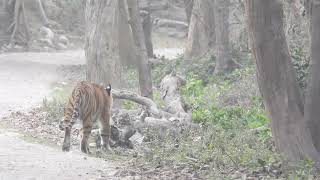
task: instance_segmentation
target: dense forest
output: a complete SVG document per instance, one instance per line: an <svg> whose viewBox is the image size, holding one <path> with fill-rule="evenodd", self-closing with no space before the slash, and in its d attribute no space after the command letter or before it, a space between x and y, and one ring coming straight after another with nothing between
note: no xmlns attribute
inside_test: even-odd
<svg viewBox="0 0 320 180"><path fill-rule="evenodd" d="M53 168L57 178L46 171L42 174L33 173L31 177L55 179L75 179L82 174L80 179L263 179L318 179L320 164L320 112L317 107L320 103L320 28L320 0L125 0L88 0L84 1L68 0L64 1L48 0L2 0L0 4L0 78L1 87L0 94L0 146L10 144L0 151L0 156L15 152L14 147L27 148L26 141L31 144L29 149L22 153L43 154L37 158L30 154L26 160L17 158L19 154L0 162L0 169L12 161L23 170L15 174L8 168L0 173L6 179L21 179L28 172L37 172L42 167ZM59 123L64 117L65 108L73 88L80 81L92 82L112 89L110 151L104 151L99 148L101 133L98 125L93 125L88 145L92 155L85 155L78 150L79 140L85 136L84 120L80 118L71 129L71 155L60 151L66 131L59 131ZM67 155L70 171L65 174L63 164ZM24 136L21 141L13 140L12 131ZM43 151L33 144L49 149ZM27 163L38 162L31 168ZM41 161L50 163L41 165Z"/></svg>

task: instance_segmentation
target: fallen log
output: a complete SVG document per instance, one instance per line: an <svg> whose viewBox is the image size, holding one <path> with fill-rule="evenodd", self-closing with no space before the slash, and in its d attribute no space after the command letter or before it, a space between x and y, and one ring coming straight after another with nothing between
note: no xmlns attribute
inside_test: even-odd
<svg viewBox="0 0 320 180"><path fill-rule="evenodd" d="M155 27L158 28L164 27L167 28L174 28L179 30L184 31L188 29L188 24L182 21L179 21L167 19L166 19L159 18L155 19Z"/></svg>
<svg viewBox="0 0 320 180"><path fill-rule="evenodd" d="M181 86L185 84L185 80L182 78L173 74L167 76L162 80L161 85L161 89L162 97L165 103L166 107L166 111L159 109L156 103L152 100L146 97L141 96L136 93L128 91L114 89L112 92L113 98L118 99L129 100L144 106L145 110L140 115L133 119L137 119L129 122L131 123L125 125L125 130L121 129L113 128L113 131L119 136L115 136L119 144L124 144L129 147L131 147L130 137L137 132L141 132L145 129L152 128L168 130L178 133L182 128L187 127L195 128L199 127L191 122L191 116L184 108L181 95L179 90ZM123 121L127 121L128 118L124 118L123 120L118 119L117 122Z"/></svg>
<svg viewBox="0 0 320 180"><path fill-rule="evenodd" d="M163 90L167 89L163 98L167 107L166 106L166 111L159 109L155 102L150 99L146 97L141 96L136 93L124 90L121 90L113 89L112 93L113 97L113 98L118 99L129 100L144 106L146 107L146 115L142 116L141 120L144 121L145 117L153 117L157 119L161 119L164 118L168 119L173 118L177 118L182 121L191 121L191 116L184 110L182 101L179 93L175 91L172 91L172 89L166 85L162 85L162 90ZM179 86L173 86L173 90L179 88L182 84L177 85ZM164 81L164 84L168 84L168 85L172 83L169 83L169 84Z"/></svg>
<svg viewBox="0 0 320 180"><path fill-rule="evenodd" d="M122 90L115 90L115 88L112 92L113 98L118 99L120 99L129 100L142 105L146 107L147 112L150 116L158 118L162 118L163 117L163 113L158 108L156 104L150 99L139 95L133 92Z"/></svg>

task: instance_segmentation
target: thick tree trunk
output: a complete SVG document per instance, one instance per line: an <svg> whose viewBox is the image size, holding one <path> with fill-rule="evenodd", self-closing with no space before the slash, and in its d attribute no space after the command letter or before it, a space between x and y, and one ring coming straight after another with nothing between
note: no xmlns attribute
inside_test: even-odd
<svg viewBox="0 0 320 180"><path fill-rule="evenodd" d="M303 0L303 4L305 12L305 14L310 15L311 11L311 4L312 0Z"/></svg>
<svg viewBox="0 0 320 180"><path fill-rule="evenodd" d="M320 119L319 121L320 113L320 56L320 50L319 52L320 46L320 0L314 0L311 4L310 18L311 18L310 22L311 28L311 37L312 41L311 46L311 53L310 74L310 78L308 83L308 87L306 95L305 112L305 117L311 132L314 144L319 153L320 151Z"/></svg>
<svg viewBox="0 0 320 180"><path fill-rule="evenodd" d="M193 6L192 13L190 22L189 26L188 37L185 54L185 58L189 59L201 56L207 53L214 48L215 42L216 40L214 24L215 26L214 9L214 2L211 0L195 0Z"/></svg>
<svg viewBox="0 0 320 180"><path fill-rule="evenodd" d="M14 6L12 10L13 14L13 20L12 24L6 30L10 32L12 30L10 41L10 45L11 43L12 45L18 42L23 43L28 45L29 39L30 41L30 36L28 24L26 17L25 11L24 2L23 0L16 0L14 1L9 1L9 4L14 4Z"/></svg>
<svg viewBox="0 0 320 180"><path fill-rule="evenodd" d="M150 13L150 11L142 10L140 13L142 17L142 21L144 34L145 38L145 42L147 50L148 57L152 58L154 55L153 51L152 34L152 23Z"/></svg>
<svg viewBox="0 0 320 180"><path fill-rule="evenodd" d="M11 23L12 19L9 9L7 6L8 6L8 4L7 0L3 0L5 1L2 1L2 6L0 10L0 43L0 48L3 45L8 43L10 39L10 35L7 30Z"/></svg>
<svg viewBox="0 0 320 180"><path fill-rule="evenodd" d="M86 22L86 30L85 51L87 62L87 72L86 76L87 80L99 83L107 84L110 83L115 87L119 87L120 83L120 78L121 72L119 60L118 30L118 24L113 22L117 22L115 18L118 18L114 15L116 14L117 1L109 0L99 1L101 0L88 0L86 4L86 10L85 14ZM117 26L116 28L113 26Z"/></svg>
<svg viewBox="0 0 320 180"><path fill-rule="evenodd" d="M137 60L135 56L136 54L134 46L135 46L133 39L132 34L130 27L128 23L128 15L127 8L125 0L118 0L118 6L117 11L115 17L119 18L114 23L118 23L118 27L114 26L114 31L120 31L116 34L118 34L119 42L119 53L121 61L123 65L135 65L137 64Z"/></svg>
<svg viewBox="0 0 320 180"><path fill-rule="evenodd" d="M246 7L248 24L248 28L252 45L252 49L256 60L257 70L257 77L260 90L268 113L271 120L272 131L276 146L278 150L292 161L296 161L306 158L310 158L316 162L319 162L319 154L313 144L310 132L307 128L303 115L303 103L295 77L295 73L291 61L283 27L283 8L280 0L246 0Z"/></svg>
<svg viewBox="0 0 320 180"><path fill-rule="evenodd" d="M215 0L215 20L216 26L215 24L216 40L216 65L214 73L216 74L230 71L234 68L235 64L232 60L231 53L229 38L229 14L230 0Z"/></svg>
<svg viewBox="0 0 320 180"><path fill-rule="evenodd" d="M188 26L190 23L190 22L192 14L193 5L194 1L193 3L194 0L184 0L185 10L186 15L187 19Z"/></svg>
<svg viewBox="0 0 320 180"><path fill-rule="evenodd" d="M137 48L136 55L138 63L139 78L140 90L142 96L147 97L152 99L153 97L152 83L151 74L151 68L149 64L148 57L147 49L146 47L144 34L143 30L142 23L139 11L139 6L137 0L127 0L128 9L130 20L129 18L129 23L131 27L133 35L133 38Z"/></svg>

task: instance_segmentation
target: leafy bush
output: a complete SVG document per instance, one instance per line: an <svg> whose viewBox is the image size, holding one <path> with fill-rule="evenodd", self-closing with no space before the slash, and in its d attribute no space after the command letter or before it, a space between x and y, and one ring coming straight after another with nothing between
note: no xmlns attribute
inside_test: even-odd
<svg viewBox="0 0 320 180"><path fill-rule="evenodd" d="M215 65L215 57L213 56L207 57L209 56L204 56L200 58L195 60L184 60L183 57L167 62L164 64L159 65L153 69L153 79L155 83L155 84L159 84L165 75L170 73L174 71L180 74L197 77L197 78L201 80L205 83L208 83L210 75L213 74L214 69Z"/></svg>
<svg viewBox="0 0 320 180"><path fill-rule="evenodd" d="M64 112L64 108L67 101L71 93L71 88L63 85L59 85L58 87L54 88L54 89L49 97L51 98L44 98L41 106L41 110L48 113L48 118L53 121L60 121L62 117Z"/></svg>
<svg viewBox="0 0 320 180"><path fill-rule="evenodd" d="M198 79L193 76L190 76L186 85L182 90L182 94L185 100L192 108L192 116L194 121L200 123L209 123L220 124L224 129L228 129L232 128L233 124L238 124L238 122L249 128L257 128L263 126L268 123L268 119L265 115L264 111L262 107L262 103L258 97L251 97L251 106L245 108L241 106L236 104L229 106L220 107L217 101L218 97L226 93L232 89L235 83L233 82L238 82L242 78L246 78L247 76L242 74L251 73L251 70L246 69L244 70L236 70L230 75L219 78L217 78L207 85L204 84L202 80ZM221 78L224 78L223 82L222 83Z"/></svg>

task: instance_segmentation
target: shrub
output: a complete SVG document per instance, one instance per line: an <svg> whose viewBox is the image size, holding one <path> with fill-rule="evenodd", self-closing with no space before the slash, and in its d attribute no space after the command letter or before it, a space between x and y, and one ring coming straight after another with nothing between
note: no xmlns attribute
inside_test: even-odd
<svg viewBox="0 0 320 180"><path fill-rule="evenodd" d="M54 89L49 97L51 98L44 98L41 106L41 110L48 113L48 119L50 119L52 121L59 121L63 117L64 109L66 103L71 93L71 87L70 87L63 85L59 85L58 87L54 88Z"/></svg>

